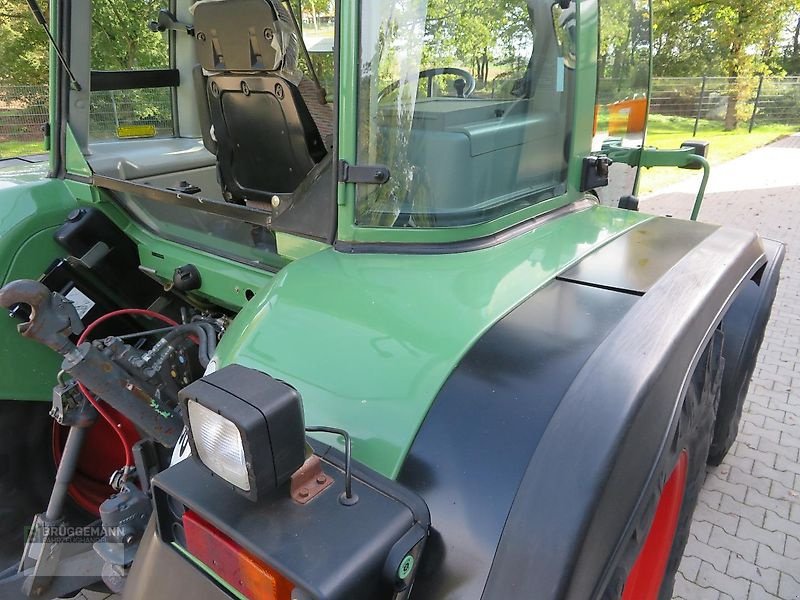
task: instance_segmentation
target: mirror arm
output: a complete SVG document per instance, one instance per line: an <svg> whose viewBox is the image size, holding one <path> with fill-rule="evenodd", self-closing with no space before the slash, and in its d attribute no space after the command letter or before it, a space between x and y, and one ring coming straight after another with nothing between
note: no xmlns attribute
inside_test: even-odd
<svg viewBox="0 0 800 600"><path fill-rule="evenodd" d="M703 175L693 207L690 219L697 220L704 196L710 174L710 165L706 158L696 153L695 147L683 147L675 150L660 150L652 148L642 148L640 166L646 168L665 166L694 169L702 168Z"/></svg>
<svg viewBox="0 0 800 600"><path fill-rule="evenodd" d="M642 151L641 147L625 147L615 144L604 145L602 151L612 162L625 164L634 167L638 166L640 162Z"/></svg>
<svg viewBox="0 0 800 600"><path fill-rule="evenodd" d="M697 220L704 196L710 174L710 165L704 156L698 154L696 148L689 146L684 146L679 149L663 150L650 147L640 148L629 148L623 147L616 142L603 145L602 152L614 162L622 163L634 167L650 168L655 167L674 167L692 169L703 169L703 175L693 207L690 219Z"/></svg>
<svg viewBox="0 0 800 600"><path fill-rule="evenodd" d="M695 201L690 219L693 220L697 220L700 209L704 196L710 173L710 163L703 157L698 155L694 155L690 158L695 164L699 164L703 170L703 175L700 187Z"/></svg>

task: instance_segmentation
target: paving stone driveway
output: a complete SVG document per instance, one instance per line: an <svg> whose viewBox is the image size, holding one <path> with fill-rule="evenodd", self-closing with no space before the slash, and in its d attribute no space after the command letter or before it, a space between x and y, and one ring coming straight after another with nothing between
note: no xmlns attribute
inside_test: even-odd
<svg viewBox="0 0 800 600"><path fill-rule="evenodd" d="M712 169L712 175L699 220L757 230L762 235L788 244L779 289L746 403L738 439L722 466L709 469L673 594L684 600L717 600L800 599L800 379L800 133ZM689 214L699 179L692 179L642 199L642 211L684 218Z"/></svg>

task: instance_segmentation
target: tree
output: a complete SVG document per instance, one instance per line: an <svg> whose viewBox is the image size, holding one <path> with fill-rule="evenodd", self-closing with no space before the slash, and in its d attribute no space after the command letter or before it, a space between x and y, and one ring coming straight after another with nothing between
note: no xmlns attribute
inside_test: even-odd
<svg viewBox="0 0 800 600"><path fill-rule="evenodd" d="M25 0L0 0L0 60L4 66L0 74L0 81L8 82L18 85L46 84L48 75L48 62L47 39L42 29L32 16ZM48 9L48 1L40 2L43 12Z"/></svg>
<svg viewBox="0 0 800 600"><path fill-rule="evenodd" d="M92 21L92 69L117 70L142 69L166 66L168 58L166 41L164 35L151 32L147 26L148 20L155 17L160 9L167 6L166 0L93 0ZM25 0L0 0L0 58L4 67L0 75L0 80L17 84L43 84L47 82L48 64L48 40L43 30L30 13ZM49 7L47 1L41 1L41 8L47 15Z"/></svg>
<svg viewBox="0 0 800 600"><path fill-rule="evenodd" d="M147 25L149 20L155 18L161 8L168 8L168 2L160 0L92 0L92 68L102 70L128 70L164 67L168 65L168 47L165 35L151 32Z"/></svg>
<svg viewBox="0 0 800 600"><path fill-rule="evenodd" d="M757 2L746 0L707 0L699 4L707 4L713 12L715 28L723 51L723 71L725 75L737 81L730 86L728 106L725 119L725 130L733 130L741 117L738 113L738 104L749 95L753 75L770 73L770 63L774 56L777 46L777 38L783 31L796 0L772 0Z"/></svg>
<svg viewBox="0 0 800 600"><path fill-rule="evenodd" d="M446 66L466 66L470 68L479 84L485 86L490 78L490 67L504 64L514 66L519 54L517 46L525 38L532 44L532 33L529 28L529 19L525 3L518 0L473 0L458 2L447 0L428 0L425 35L426 41L424 61L425 65Z"/></svg>
<svg viewBox="0 0 800 600"><path fill-rule="evenodd" d="M800 10L793 15L794 24L790 40L786 45L784 49L784 54L782 62L782 66L788 75L800 75Z"/></svg>
<svg viewBox="0 0 800 600"><path fill-rule="evenodd" d="M733 129L744 115L740 114L741 101L749 97L755 76L781 72L781 58L780 37L786 29L790 18L798 7L798 0L763 0L757 3L750 0L661 0L655 3L654 12L655 34L654 72L658 75L718 75L732 78L725 121L726 129Z"/></svg>
<svg viewBox="0 0 800 600"><path fill-rule="evenodd" d="M320 14L327 14L330 10L330 0L302 0L302 5L304 9L306 9L311 13L313 25L315 30L319 30L319 18Z"/></svg>

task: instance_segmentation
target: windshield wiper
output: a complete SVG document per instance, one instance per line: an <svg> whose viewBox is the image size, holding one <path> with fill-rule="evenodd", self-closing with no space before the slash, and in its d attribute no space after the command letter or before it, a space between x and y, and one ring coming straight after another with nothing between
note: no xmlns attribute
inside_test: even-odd
<svg viewBox="0 0 800 600"><path fill-rule="evenodd" d="M82 88L71 70L65 58L59 48L49 29L44 16L38 4L37 0L26 0L29 7L35 18L44 30L50 41L56 53L61 64L69 76L70 80L75 91L81 91Z"/></svg>

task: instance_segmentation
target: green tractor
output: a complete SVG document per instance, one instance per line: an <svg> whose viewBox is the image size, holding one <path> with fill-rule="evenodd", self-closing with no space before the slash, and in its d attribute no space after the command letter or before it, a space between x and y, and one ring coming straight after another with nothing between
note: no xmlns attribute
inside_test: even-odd
<svg viewBox="0 0 800 600"><path fill-rule="evenodd" d="M48 19L33 0L32 12L51 38L49 161L11 161L0 173L0 303L10 314L0 317L0 597L10 599L66 597L84 588L109 590L129 599L173 598L299 600L422 599L669 599L707 464L720 464L736 435L743 402L777 288L784 247L750 232L696 222L709 169L702 142L667 151L645 147L650 71L650 9L647 0L338 0L325 6L311 0L169 0L157 14L135 14L148 2L50 0ZM690 221L638 212L638 169L657 165L704 169ZM131 38L161 53L163 68L110 70L96 50L99 35L119 46L131 41L113 33L121 22L137 24Z"/></svg>

